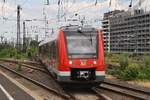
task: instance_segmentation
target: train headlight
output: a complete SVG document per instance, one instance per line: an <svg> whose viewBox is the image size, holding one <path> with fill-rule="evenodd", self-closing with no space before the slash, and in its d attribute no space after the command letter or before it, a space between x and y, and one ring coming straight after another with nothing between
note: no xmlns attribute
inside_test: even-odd
<svg viewBox="0 0 150 100"><path fill-rule="evenodd" d="M95 61L92 62L95 64L97 64L97 62Z"/></svg>
<svg viewBox="0 0 150 100"><path fill-rule="evenodd" d="M72 64L72 61L69 61L69 64Z"/></svg>

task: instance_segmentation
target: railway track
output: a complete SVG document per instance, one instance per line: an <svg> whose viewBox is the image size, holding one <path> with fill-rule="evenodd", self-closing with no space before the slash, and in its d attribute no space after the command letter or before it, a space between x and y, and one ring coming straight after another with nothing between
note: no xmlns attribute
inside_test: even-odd
<svg viewBox="0 0 150 100"><path fill-rule="evenodd" d="M0 64L1 67L10 72L17 75L18 76L27 80L33 83L38 86L43 87L41 88L45 89L54 94L57 96L58 96L66 100L76 100L76 98L72 95L68 93L63 92L65 93L63 93L56 90L50 87L49 87L42 83L36 80L26 76L10 68L10 66L5 66L7 65Z"/></svg>
<svg viewBox="0 0 150 100"><path fill-rule="evenodd" d="M91 90L96 93L97 96L99 96L100 100L113 100L107 96L100 91L102 89L109 91L111 91L119 94L128 96L133 97L137 99L144 100L150 100L150 99L147 98L150 98L150 90L137 87L123 83L119 83L114 81L106 80L100 85L100 86L92 88ZM50 75L47 70L43 67L44 68L40 67L36 67L32 65L32 66L28 64L22 64L22 66L36 70L37 70L48 75ZM74 100L76 100L76 97L71 93L60 87L62 89L67 92L65 93L69 95L69 96L65 98L65 99L69 97L73 99ZM57 84L58 84L52 76L51 74L51 76L56 83ZM4 62L8 62L10 61L6 61ZM56 92L55 89L54 91ZM13 63L15 63L14 61ZM56 94L58 94L57 92Z"/></svg>
<svg viewBox="0 0 150 100"><path fill-rule="evenodd" d="M102 89L110 91L124 95L135 98L135 99L146 100L150 100L150 89L146 89L141 87L136 87L132 85L126 83L113 81L109 80L105 80L99 87L96 88L101 89Z"/></svg>
<svg viewBox="0 0 150 100"><path fill-rule="evenodd" d="M76 97L73 96L73 94L71 94L71 92L65 89L60 86L59 85L59 84L52 75L48 72L44 66L42 67L44 68L40 67L42 68L32 66L32 63L31 66L28 62L28 64L23 64L25 63L21 64L21 66L35 70L39 71L46 74L51 76L51 77L56 83L59 87L60 88L68 94L69 94L70 97L74 100L76 100ZM100 93L101 92L96 91L93 89L91 89L97 96L99 99L100 100L111 100L104 97L107 97L102 95L105 95ZM3 60L2 62L6 62L12 64L12 66L15 66L13 64L18 64L18 62L14 61L10 60L12 61L7 60ZM20 74L20 73L19 72L19 74ZM23 78L24 78L24 77L23 76ZM28 80L28 79L27 78L27 80ZM35 82L35 84L36 84L36 83ZM47 90L48 90L48 89L47 88Z"/></svg>
<svg viewBox="0 0 150 100"><path fill-rule="evenodd" d="M21 66L35 70L37 70L44 73L49 74L48 71L44 68L43 67L39 67L40 66L42 66L38 63L34 62L35 63L31 62L33 63L30 62L30 63L26 61L27 62L23 62L15 60L14 60L0 59L0 61L4 62L13 63L11 64L16 64L20 63L21 65ZM36 68L34 64L38 64L38 65L38 68L37 66Z"/></svg>
<svg viewBox="0 0 150 100"><path fill-rule="evenodd" d="M100 91L97 87L94 87L90 89L97 94L101 99L102 100L112 100L112 99Z"/></svg>
<svg viewBox="0 0 150 100"><path fill-rule="evenodd" d="M37 70L46 74L49 74L47 70L43 68L36 67L26 64L20 64L24 67L25 67L35 70Z"/></svg>
<svg viewBox="0 0 150 100"><path fill-rule="evenodd" d="M0 61L8 62L17 63L27 64L32 65L41 65L41 64L34 61L22 60L9 59L6 59L0 58Z"/></svg>
<svg viewBox="0 0 150 100"><path fill-rule="evenodd" d="M33 64L36 64L36 62L32 63L27 61L28 62L23 62L14 60L0 59L0 61L9 63L16 64L20 63L21 65L21 66L35 70L36 70L43 73L51 76L51 78L53 78L51 74L48 72L44 66L42 67L38 67L40 66L36 67L38 66L34 67L35 65ZM35 84L38 85L47 90L53 92L57 95L58 94L57 91L44 85L45 84L40 85L42 84L38 84L39 82L35 80L36 82L31 81L34 79L30 80L29 78L29 82L30 81ZM61 97L63 97L65 99L72 100L76 100L76 98L70 93L65 90L66 89L61 88L61 86L58 87L60 88L69 96L66 97L63 93ZM10 70L8 69L10 68L4 68L8 70L10 71L11 70L12 70L11 68ZM28 80L28 79L25 77L27 76L23 77L24 78ZM42 66L41 64L37 63L39 65ZM16 75L16 70L15 73ZM18 76L18 71L17 74ZM56 82L54 79L53 80Z"/></svg>
<svg viewBox="0 0 150 100"><path fill-rule="evenodd" d="M106 95L99 92L92 88L91 90L96 93L96 94L99 99L97 100L113 100L111 99L107 96ZM68 93L74 100L78 100L77 99L70 91L71 90L66 90L68 89L62 88L60 85L60 89L61 87L66 93L67 91L67 95ZM50 74L54 81L58 84L59 84L51 74ZM44 69L46 69L45 67ZM43 67L44 67L44 66L43 65Z"/></svg>

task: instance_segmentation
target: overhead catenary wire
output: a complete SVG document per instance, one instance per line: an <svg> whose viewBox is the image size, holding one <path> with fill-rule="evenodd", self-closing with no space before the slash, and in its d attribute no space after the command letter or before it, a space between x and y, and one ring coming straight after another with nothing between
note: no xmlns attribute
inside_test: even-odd
<svg viewBox="0 0 150 100"><path fill-rule="evenodd" d="M28 1L29 3L29 0L25 0L22 4L19 5L24 6Z"/></svg>
<svg viewBox="0 0 150 100"><path fill-rule="evenodd" d="M95 4L91 3L93 4L87 5L85 6L73 11L67 13L68 16L69 15L73 15L78 12L81 12L87 9L95 6ZM48 21L54 22L58 21L54 18L50 19ZM58 4L61 5L62 4L62 0L58 0ZM66 14L63 15L59 17L61 17L61 18L65 16ZM29 0L25 0L24 3L25 3L25 1L27 2ZM97 3L97 0L94 2ZM111 2L111 0L110 0L110 4ZM73 7L72 5L71 7ZM75 0L74 1L75 3ZM23 3L22 2L22 4L23 4ZM96 3L96 5L97 5L97 4ZM15 12L16 12L16 11L15 10ZM6 17L6 19L7 19L7 18ZM12 20L11 19L11 21L12 21Z"/></svg>
<svg viewBox="0 0 150 100"><path fill-rule="evenodd" d="M97 2L97 0L95 1L95 4L91 4L78 9L73 11L74 11L68 12L68 15L73 15L73 14L95 6L95 4L97 5L98 2ZM58 5L62 5L63 2L62 2L62 0L58 0ZM20 4L23 5L28 2L27 1L29 1L29 0L25 0L24 3ZM64 15L60 16L61 18L64 17L66 14L64 14ZM50 19L51 22L53 19L52 20ZM14 12L16 12L16 10ZM75 2L75 0L74 1ZM110 1L111 2L111 0ZM54 20L56 20L54 19ZM72 7L72 6L71 6ZM11 16L11 15L10 15Z"/></svg>
<svg viewBox="0 0 150 100"><path fill-rule="evenodd" d="M75 15L73 14L78 13L85 10L86 9L93 7L95 7L95 4L91 3L93 4L87 5L86 6L73 11L68 13L67 15ZM65 15L61 16L61 17L65 17L63 16Z"/></svg>
<svg viewBox="0 0 150 100"><path fill-rule="evenodd" d="M96 6L99 6L100 3L98 1L100 0L93 0L92 3L93 4L86 5L82 7L78 8L74 9L76 10L70 10L75 6L70 5L68 6L69 10L67 13L63 14L61 14L63 15L59 17L62 18L66 16L67 15L71 16L75 14L76 13L83 13L83 11L86 11L84 10L89 9ZM57 22L57 18L52 18L48 19L49 22L53 23ZM7 16L5 15L7 21L13 21L13 19L10 19L11 15L14 15L12 14L8 16L7 14ZM28 0L22 0L23 3L20 5L24 5L30 1ZM61 2L64 0L57 0L58 2L57 1L58 5L60 5L64 2ZM113 5L112 4L112 0L108 0L109 2L109 6ZM75 4L76 0L71 0L74 2L71 4ZM35 20L38 21L43 19L38 19L40 20ZM13 13L14 13L17 11L15 10ZM15 19L14 20L15 22Z"/></svg>
<svg viewBox="0 0 150 100"><path fill-rule="evenodd" d="M73 13L79 12L83 10L87 9L91 7L92 7L96 6L93 4L89 4L91 5L88 5L84 7L78 9L68 13L70 15L75 14ZM10 19L9 17L5 17L5 20L10 21L16 21L16 19ZM34 21L43 21L45 20L39 19L31 19ZM56 19L54 18L50 19L48 20L50 21L56 21ZM16 12L18 10L13 11ZM11 16L11 15L10 14L10 16ZM63 16L62 15L62 17L63 17Z"/></svg>
<svg viewBox="0 0 150 100"><path fill-rule="evenodd" d="M84 6L84 7L78 9L68 13L68 15L74 15L76 13L84 10L95 6L96 5L92 3L92 4ZM16 21L16 19L11 19L8 17L6 17L5 20L10 21ZM48 20L52 22L54 21L54 22L58 21L54 18ZM43 21L45 20L39 19L33 19L33 21ZM60 2L61 5L63 3L61 2L63 1L59 0ZM60 16L63 17L64 17L64 15ZM16 12L18 10L13 11ZM10 14L10 16L11 16L11 15Z"/></svg>
<svg viewBox="0 0 150 100"><path fill-rule="evenodd" d="M11 12L12 13L6 16L5 13L5 8L6 0L3 0L2 11L2 16L3 20L5 20L10 17L12 17L13 14L17 12L17 9L16 9ZM28 2L30 1L28 0L24 0L24 1L21 5L20 3L21 8L23 6ZM16 2L16 0L14 1L16 6L18 5Z"/></svg>
<svg viewBox="0 0 150 100"><path fill-rule="evenodd" d="M74 14L78 12L86 9L89 8L96 6L98 4L98 0L96 0L94 4L93 3L89 5L87 5L84 7L78 9L71 12L67 13L67 15ZM59 7L61 5L63 5L62 0L59 0L58 3ZM62 18L66 16L66 13L64 13L60 16L61 15L58 15ZM73 6L71 6L66 9L70 9L70 11L72 7L73 9ZM64 3L65 3L65 2L64 1Z"/></svg>

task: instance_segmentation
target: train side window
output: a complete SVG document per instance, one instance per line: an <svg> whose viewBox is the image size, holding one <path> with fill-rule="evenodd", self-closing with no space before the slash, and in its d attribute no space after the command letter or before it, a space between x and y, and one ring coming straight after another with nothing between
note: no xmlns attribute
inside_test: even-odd
<svg viewBox="0 0 150 100"><path fill-rule="evenodd" d="M46 56L46 45L44 45L43 48L43 54L45 58Z"/></svg>
<svg viewBox="0 0 150 100"><path fill-rule="evenodd" d="M50 59L50 48L49 43L47 43L45 48L45 52L48 59Z"/></svg>
<svg viewBox="0 0 150 100"><path fill-rule="evenodd" d="M39 53L41 53L41 45L39 48Z"/></svg>
<svg viewBox="0 0 150 100"><path fill-rule="evenodd" d="M54 47L55 49L54 41L51 46L52 48L52 58L55 59L55 51Z"/></svg>
<svg viewBox="0 0 150 100"><path fill-rule="evenodd" d="M42 55L43 53L43 46L41 46L41 51L40 51Z"/></svg>
<svg viewBox="0 0 150 100"><path fill-rule="evenodd" d="M54 48L53 49L53 55L54 53L53 58L56 59L56 47L54 42L53 45Z"/></svg>
<svg viewBox="0 0 150 100"><path fill-rule="evenodd" d="M55 59L57 63L58 61L58 55L56 42L54 42L55 48Z"/></svg>
<svg viewBox="0 0 150 100"><path fill-rule="evenodd" d="M48 54L47 55L50 60L51 58L51 50L50 45L51 47L50 43L48 43L47 48L48 52L47 50Z"/></svg>
<svg viewBox="0 0 150 100"><path fill-rule="evenodd" d="M52 51L52 58L56 60L57 60L57 51L55 42L53 42L51 46L51 51L52 49L51 53Z"/></svg>
<svg viewBox="0 0 150 100"><path fill-rule="evenodd" d="M52 57L53 55L53 51L51 43L49 43L50 55L50 59L54 58Z"/></svg>

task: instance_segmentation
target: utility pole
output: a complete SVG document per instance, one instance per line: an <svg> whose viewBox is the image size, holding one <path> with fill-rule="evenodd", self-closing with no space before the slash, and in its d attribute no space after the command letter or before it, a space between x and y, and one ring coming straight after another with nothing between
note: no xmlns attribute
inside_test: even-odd
<svg viewBox="0 0 150 100"><path fill-rule="evenodd" d="M22 50L21 49L21 44L20 31L20 8L21 10L20 5L18 5L17 8L17 45L16 46L18 51Z"/></svg>
<svg viewBox="0 0 150 100"><path fill-rule="evenodd" d="M47 5L49 5L49 0L47 0L46 6Z"/></svg>
<svg viewBox="0 0 150 100"><path fill-rule="evenodd" d="M23 21L23 51L26 51L26 32L25 21Z"/></svg>
<svg viewBox="0 0 150 100"><path fill-rule="evenodd" d="M43 10L44 19L45 27L45 39L48 35L48 29L47 31L48 27L48 22L46 12L45 7Z"/></svg>
<svg viewBox="0 0 150 100"><path fill-rule="evenodd" d="M4 35L3 37L2 35L0 36L1 40L1 44L3 44Z"/></svg>
<svg viewBox="0 0 150 100"><path fill-rule="evenodd" d="M45 23L45 36L46 38L48 34L47 30L48 26L47 28L48 23L47 18L45 13L44 17Z"/></svg>
<svg viewBox="0 0 150 100"><path fill-rule="evenodd" d="M131 9L132 5L132 0L130 2L129 8L130 7Z"/></svg>

